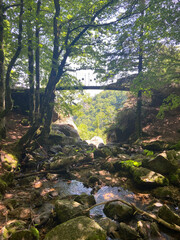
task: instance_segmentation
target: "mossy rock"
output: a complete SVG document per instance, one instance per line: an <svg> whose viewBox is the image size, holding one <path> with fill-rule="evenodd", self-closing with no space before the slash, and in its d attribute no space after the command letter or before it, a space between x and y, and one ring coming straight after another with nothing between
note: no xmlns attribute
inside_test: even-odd
<svg viewBox="0 0 180 240"><path fill-rule="evenodd" d="M103 210L107 217L111 218L112 219L120 221L124 221L131 218L132 217L134 212L132 208L120 202L108 202L110 203L106 203Z"/></svg>
<svg viewBox="0 0 180 240"><path fill-rule="evenodd" d="M146 168L140 167L139 168L132 166L131 169L131 173L133 177L133 179L139 186L146 187L150 187L165 186L169 184L169 182L167 178L160 174L150 170Z"/></svg>
<svg viewBox="0 0 180 240"><path fill-rule="evenodd" d="M127 171L131 169L131 167L139 167L143 164L142 163L141 161L128 160L126 161L121 161L120 163L122 171L123 170L127 170Z"/></svg>
<svg viewBox="0 0 180 240"><path fill-rule="evenodd" d="M174 200L178 200L179 198L178 196L180 195L179 193L179 189L173 186L166 186L162 187L159 187L155 189L152 191L152 195L156 197L156 198L165 199L169 199L169 198Z"/></svg>
<svg viewBox="0 0 180 240"><path fill-rule="evenodd" d="M168 177L168 178L171 184L172 184L178 187L179 185L180 187L180 168L174 173L170 173Z"/></svg>
<svg viewBox="0 0 180 240"><path fill-rule="evenodd" d="M24 221L20 220L13 220L9 222L8 222L6 226L4 228L3 226L2 233L3 231L2 238L4 240L9 239L18 240L16 239L21 240L22 240L24 236L24 235L20 233L21 234L17 236L17 233L25 230L26 229L27 231L26 227L26 223ZM24 239L27 240L27 238ZM31 237L30 240L32 239Z"/></svg>
<svg viewBox="0 0 180 240"><path fill-rule="evenodd" d="M0 178L0 193L2 193L3 194L7 188L8 186L6 182Z"/></svg>
<svg viewBox="0 0 180 240"><path fill-rule="evenodd" d="M77 202L76 201L63 199L64 200L57 200L55 204L55 212L56 212L59 223L62 223L67 221L73 218L80 216L89 216L89 211L86 212L86 207L83 205Z"/></svg>
<svg viewBox="0 0 180 240"><path fill-rule="evenodd" d="M89 218L84 216L80 216L80 217L75 218L61 224L52 229L49 233L47 233L44 240L92 240L106 240L106 232L93 220Z"/></svg>
<svg viewBox="0 0 180 240"><path fill-rule="evenodd" d="M18 161L19 163L17 156L14 154L6 152L3 152L3 158L2 159L4 163L6 163L12 167L10 168L16 169L18 166Z"/></svg>
<svg viewBox="0 0 180 240"><path fill-rule="evenodd" d="M165 204L166 205L164 205L159 209L158 213L158 217L162 218L162 219L171 224L176 224L180 226L180 216L179 216L175 213Z"/></svg>

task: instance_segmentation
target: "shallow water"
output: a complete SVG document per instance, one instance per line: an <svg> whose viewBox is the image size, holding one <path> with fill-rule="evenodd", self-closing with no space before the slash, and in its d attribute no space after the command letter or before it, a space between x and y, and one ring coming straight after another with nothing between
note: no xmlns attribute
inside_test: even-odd
<svg viewBox="0 0 180 240"><path fill-rule="evenodd" d="M94 196L97 204L98 203L105 202L111 200L119 198L128 202L133 202L134 198L134 194L131 192L120 187L103 186ZM89 195L91 194L92 188L89 188L85 187L83 183L75 180L69 181L71 182L60 180L54 185L54 187L62 198L63 197L70 195L79 195L83 193L85 193ZM103 205L93 208L90 212L90 214L94 216L105 216L103 212L104 205L103 207Z"/></svg>

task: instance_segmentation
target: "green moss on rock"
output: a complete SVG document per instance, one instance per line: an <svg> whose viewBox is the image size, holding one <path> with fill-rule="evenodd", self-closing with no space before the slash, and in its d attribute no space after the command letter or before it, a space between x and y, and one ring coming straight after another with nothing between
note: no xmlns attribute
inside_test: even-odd
<svg viewBox="0 0 180 240"><path fill-rule="evenodd" d="M61 224L52 229L49 233L47 233L44 240L92 240L106 240L106 234L104 230L93 220L89 218L84 216L80 216L80 217L75 218Z"/></svg>

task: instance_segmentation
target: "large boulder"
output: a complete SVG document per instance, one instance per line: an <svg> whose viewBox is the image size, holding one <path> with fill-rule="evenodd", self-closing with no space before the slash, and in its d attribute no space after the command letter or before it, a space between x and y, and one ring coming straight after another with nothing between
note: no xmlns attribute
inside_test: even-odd
<svg viewBox="0 0 180 240"><path fill-rule="evenodd" d="M51 130L52 132L58 134L62 134L63 136L63 134L68 137L72 137L75 138L80 139L80 137L77 131L74 127L73 125L67 124L57 124L53 123L51 126Z"/></svg>
<svg viewBox="0 0 180 240"><path fill-rule="evenodd" d="M169 182L167 178L160 174L150 170L146 168L140 167L136 167L132 166L130 172L131 170L132 177L133 175L133 179L139 186L146 187L152 187L163 186L168 185Z"/></svg>
<svg viewBox="0 0 180 240"><path fill-rule="evenodd" d="M177 170L178 166L178 162L176 158L176 154L175 151L171 151L167 152L164 152L158 155L153 159L146 160L143 162L143 166L161 174L165 174L166 175Z"/></svg>
<svg viewBox="0 0 180 240"><path fill-rule="evenodd" d="M73 218L80 216L89 216L89 211L85 211L86 209L87 208L83 205L75 201L71 200L64 199L62 200L57 200L55 204L55 211L57 215L58 221L61 223L65 222Z"/></svg>
<svg viewBox="0 0 180 240"><path fill-rule="evenodd" d="M44 240L92 240L106 240L106 234L104 230L93 220L89 218L84 216L80 216L80 217L75 218L68 221L59 225L54 228L46 235Z"/></svg>
<svg viewBox="0 0 180 240"><path fill-rule="evenodd" d="M134 212L134 210L130 207L120 202L108 202L110 203L106 203L103 210L107 217L111 218L112 219L116 220L120 222L120 221L124 221L132 217Z"/></svg>

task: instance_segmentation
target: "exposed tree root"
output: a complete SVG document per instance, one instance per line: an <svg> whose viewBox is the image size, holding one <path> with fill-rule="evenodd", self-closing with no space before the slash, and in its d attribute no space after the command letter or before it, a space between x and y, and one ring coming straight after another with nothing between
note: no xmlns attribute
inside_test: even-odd
<svg viewBox="0 0 180 240"><path fill-rule="evenodd" d="M97 206L102 205L107 203L119 201L129 206L130 207L131 207L135 210L135 214L136 212L142 215L144 215L154 220L168 228L175 231L180 232L180 226L179 226L175 224L171 224L165 221L161 218L160 218L157 216L153 214L151 214L147 212L142 210L134 205L134 204L126 202L125 200L120 199L116 199L114 200L108 201L97 204L94 205L87 209L88 212L90 210Z"/></svg>

